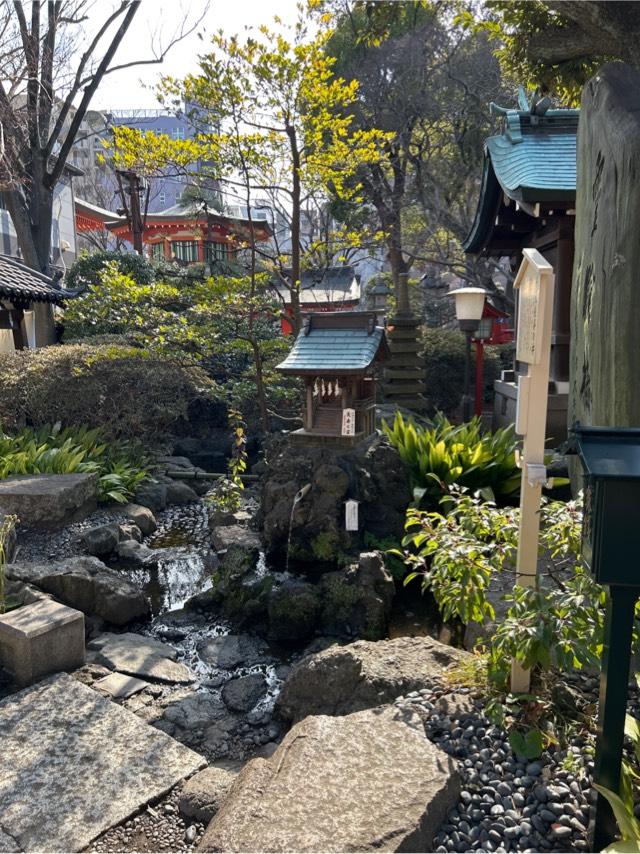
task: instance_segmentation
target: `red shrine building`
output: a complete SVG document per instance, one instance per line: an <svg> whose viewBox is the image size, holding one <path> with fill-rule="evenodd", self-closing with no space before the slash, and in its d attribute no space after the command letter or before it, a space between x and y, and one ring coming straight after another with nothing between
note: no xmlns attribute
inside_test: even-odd
<svg viewBox="0 0 640 854"><path fill-rule="evenodd" d="M233 216L212 211L204 211L201 207L176 205L164 211L147 215L142 238L146 254L150 257L184 264L224 262L232 263L242 249L251 243L252 232L256 242L264 242L273 235L266 219L254 218L250 221L246 216ZM78 233L95 232L107 230L121 240L133 244L131 227L126 218L76 198L76 225Z"/></svg>

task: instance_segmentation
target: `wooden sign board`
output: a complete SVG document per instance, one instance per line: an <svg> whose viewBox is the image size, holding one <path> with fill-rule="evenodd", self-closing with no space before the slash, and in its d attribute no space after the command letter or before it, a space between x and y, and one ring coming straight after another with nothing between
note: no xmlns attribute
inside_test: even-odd
<svg viewBox="0 0 640 854"><path fill-rule="evenodd" d="M341 434L344 436L354 436L355 434L356 413L354 408L345 408L342 412L342 425Z"/></svg>
<svg viewBox="0 0 640 854"><path fill-rule="evenodd" d="M513 287L518 290L518 313L516 347L516 360L529 364L539 364L542 359L545 332L546 302L548 295L548 289L542 281L542 276L552 272L552 267L537 250L525 248L523 261Z"/></svg>

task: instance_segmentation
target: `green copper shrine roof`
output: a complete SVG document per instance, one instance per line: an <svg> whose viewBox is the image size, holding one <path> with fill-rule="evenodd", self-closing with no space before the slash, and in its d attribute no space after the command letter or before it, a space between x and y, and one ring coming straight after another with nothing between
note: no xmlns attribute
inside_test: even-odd
<svg viewBox="0 0 640 854"><path fill-rule="evenodd" d="M526 111L506 110L503 134L488 138L485 143L485 158L480 196L473 226L463 245L465 252L478 252L486 245L493 227L502 192L512 200L533 204L541 202L569 203L575 201L576 185L576 140L579 115L579 110L555 109L538 116Z"/></svg>
<svg viewBox="0 0 640 854"><path fill-rule="evenodd" d="M374 326L374 318L367 313L337 312L307 315L304 322L308 324L308 332L304 327L300 332L292 349L284 361L277 366L277 370L287 374L327 376L325 375L361 375L368 371L379 356L386 354L386 344L383 328ZM372 321L367 325L370 316Z"/></svg>

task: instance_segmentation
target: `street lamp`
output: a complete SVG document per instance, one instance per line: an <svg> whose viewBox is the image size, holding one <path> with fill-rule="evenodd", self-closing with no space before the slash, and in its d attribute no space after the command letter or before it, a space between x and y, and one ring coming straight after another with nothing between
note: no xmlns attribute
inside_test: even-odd
<svg viewBox="0 0 640 854"><path fill-rule="evenodd" d="M481 321L487 292L483 288L463 287L450 292L449 295L455 297L455 309L459 327L465 334L466 338L464 382L462 404L462 416L464 421L469 421L471 416L470 372L471 354L471 341L474 334L478 329Z"/></svg>

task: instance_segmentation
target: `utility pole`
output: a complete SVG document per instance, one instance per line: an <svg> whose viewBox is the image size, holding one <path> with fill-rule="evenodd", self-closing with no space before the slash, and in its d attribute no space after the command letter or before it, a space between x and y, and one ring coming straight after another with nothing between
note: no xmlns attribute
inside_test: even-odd
<svg viewBox="0 0 640 854"><path fill-rule="evenodd" d="M116 170L119 193L123 206L117 213L126 216L132 234L134 250L139 254L143 255L143 235L146 222L149 198L149 185L147 181L133 170ZM140 201L144 194L144 204Z"/></svg>

